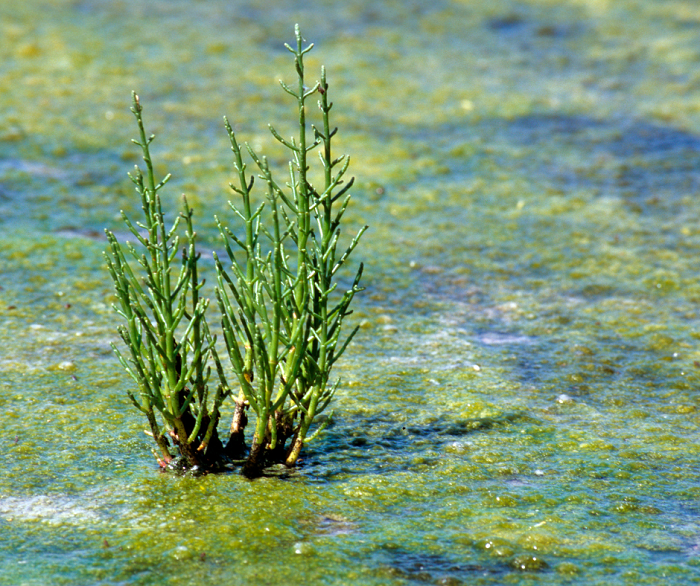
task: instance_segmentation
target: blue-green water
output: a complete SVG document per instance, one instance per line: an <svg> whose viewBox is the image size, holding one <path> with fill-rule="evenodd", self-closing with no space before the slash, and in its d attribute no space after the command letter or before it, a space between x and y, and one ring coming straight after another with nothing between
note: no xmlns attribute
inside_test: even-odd
<svg viewBox="0 0 700 586"><path fill-rule="evenodd" d="M700 202L700 9L694 1L568 0L389 2L295 2L153 1L28 1L0 6L0 348L0 584L387 584L686 584L700 581L698 394L700 379ZM125 172L138 162L129 103L132 88L142 96L159 172L171 171L170 202L187 192L206 249L218 248L213 214L224 211L233 168L220 116L227 114L241 136L283 166L266 123L288 135L294 110L276 82L291 73L288 51L295 21L315 47L308 69L328 68L341 150L350 153L357 184L347 228L372 225L356 255L366 260L366 291L353 318L361 330L339 369L344 382L337 395L335 424L310 446L298 471L250 482L236 474L184 479L158 473L143 422L125 397L130 383L108 346L116 337L112 289L102 258L104 226L120 231L119 208L134 212L139 206Z"/></svg>

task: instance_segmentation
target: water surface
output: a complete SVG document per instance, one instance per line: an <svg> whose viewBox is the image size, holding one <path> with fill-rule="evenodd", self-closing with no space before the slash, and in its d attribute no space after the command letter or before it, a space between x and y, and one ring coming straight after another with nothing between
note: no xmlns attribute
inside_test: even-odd
<svg viewBox="0 0 700 586"><path fill-rule="evenodd" d="M30 0L0 10L0 314L0 440L4 446L0 479L0 584L413 584L686 584L700 580L699 446L698 442L700 190L699 9L692 1L582 0L343 2L253 2ZM132 88L142 96L159 172L173 172L169 195L173 213L183 191L193 205L204 249L218 248L213 214L223 212L233 171L221 116L228 115L240 135L283 170L284 160L267 131L267 122L288 135L294 110L276 81L291 78L290 56L282 44L292 41L295 21L316 45L308 69L328 68L340 147L351 155L357 182L347 230L372 225L356 255L367 260L366 291L353 317L362 329L339 370L344 382L336 398L334 425L311 445L298 471L250 482L236 474L183 479L158 473L143 422L125 397L130 384L108 346L116 337L111 284L103 263L103 227L121 231L118 210L139 211L127 173L138 160L129 105Z"/></svg>

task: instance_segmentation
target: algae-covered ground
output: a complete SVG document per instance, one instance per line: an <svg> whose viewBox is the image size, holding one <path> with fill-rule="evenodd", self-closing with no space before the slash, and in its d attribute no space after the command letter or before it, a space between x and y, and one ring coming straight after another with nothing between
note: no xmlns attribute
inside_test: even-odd
<svg viewBox="0 0 700 586"><path fill-rule="evenodd" d="M693 0L423 0L330 2L189 0L28 0L0 5L0 585L363 584L687 584L700 581L699 428L700 342L700 6ZM159 173L172 172L165 203L176 214L180 193L188 193L204 250L218 249L214 213L226 215L233 171L222 116L284 173L284 161L265 125L272 121L284 136L292 131L294 108L276 81L294 79L289 52L295 22L316 46L308 60L309 72L327 66L341 151L351 154L356 184L346 232L371 224L355 258L366 260L366 290L349 319L362 328L338 370L344 381L336 398L334 424L310 445L299 469L250 482L236 473L195 478L159 474L142 420L125 395L131 384L109 348L116 339L112 287L102 259L104 227L120 231L119 209L135 214L140 206L126 174L138 161L129 92L141 95Z"/></svg>

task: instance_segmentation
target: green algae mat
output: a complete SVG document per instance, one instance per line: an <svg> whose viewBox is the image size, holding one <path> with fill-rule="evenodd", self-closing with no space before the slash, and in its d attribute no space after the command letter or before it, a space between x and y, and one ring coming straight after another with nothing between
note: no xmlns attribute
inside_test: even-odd
<svg viewBox="0 0 700 586"><path fill-rule="evenodd" d="M29 0L0 8L0 585L160 585L687 584L700 582L700 435L700 6L690 0L359 1L247 1ZM300 466L249 482L237 472L185 478L159 472L140 416L126 397L131 384L109 347L117 339L113 289L101 255L107 244L102 229L123 230L118 211L135 215L139 204L126 174L137 161L129 93L136 89L147 106L155 160L174 175L164 192L175 208L182 192L195 210L202 251L222 250L212 215L226 213L233 171L222 116L227 115L238 135L280 167L286 160L265 126L272 121L284 136L293 113L276 80L287 77L294 22L317 47L306 62L310 72L328 67L340 151L352 156L354 202L346 215L349 230L371 225L355 255L366 262L364 294L347 320L361 329L337 368L344 380L334 400L335 421L305 450ZM215 264L208 251L202 260L210 284Z"/></svg>

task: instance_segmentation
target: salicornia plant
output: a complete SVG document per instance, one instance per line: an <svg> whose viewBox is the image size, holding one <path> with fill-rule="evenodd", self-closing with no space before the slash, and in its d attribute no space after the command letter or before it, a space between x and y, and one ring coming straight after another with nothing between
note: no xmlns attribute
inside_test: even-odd
<svg viewBox="0 0 700 586"><path fill-rule="evenodd" d="M295 47L286 46L295 58L296 84L281 86L296 101L298 124L296 135L286 140L271 126L272 135L291 153L286 180L276 180L266 158L238 141L230 123L225 119L237 177L231 186L237 197L230 205L235 225L216 218L227 256L222 260L214 253L217 285L215 291L220 312L223 338L237 389L230 386L204 315L209 302L201 297L191 211L185 202L180 216L168 229L164 220L159 192L170 176L156 184L149 149L151 140L144 131L139 100L134 94L133 111L137 119L143 156L147 169L145 177L138 169L131 177L141 195L145 221L134 226L124 214L124 220L140 246L119 243L109 231L108 264L120 303L116 309L127 323L118 330L130 353L125 357L117 349L117 356L139 387L139 396L130 395L133 402L146 416L164 464L174 457L171 441L179 451L184 467L212 470L244 458L244 473L257 476L267 465L278 463L295 466L304 444L317 435L330 420L330 415L319 425L319 416L328 406L338 386L329 375L358 329L343 337L342 327L355 294L360 291L361 264L349 289L337 293L337 274L358 244L365 226L344 246L340 246L341 220L349 204L352 179L345 181L350 159L332 156L332 140L338 130L330 125L329 87L323 67L319 81L307 88L305 77L304 56L314 45L305 46L297 26ZM225 447L216 432L222 403L230 394L233 402L233 419ZM318 126L307 123L308 101L316 96L321 115ZM265 194L254 196L255 175L251 175L244 160L246 153L254 164ZM185 222L184 247L178 269L177 262L181 220ZM246 443L246 428L250 411L255 417L250 448ZM212 364L219 378L214 391L208 390ZM318 185L310 179L316 165Z"/></svg>
<svg viewBox="0 0 700 586"><path fill-rule="evenodd" d="M274 180L266 159L247 147L265 185L267 200L256 208L252 203L253 179L247 175L240 146L230 125L226 122L239 181L231 187L240 197L239 205L230 205L245 226L244 235L238 236L219 224L229 258L231 277L220 260L216 263L218 279L217 297L223 318L222 323L231 364L241 389L238 399L239 415L235 418L232 432L241 436L240 426L247 418L240 416L240 410L249 405L256 417L255 433L246 470L256 471L267 462L281 460L290 466L296 462L313 422L329 403L337 386L328 384L332 368L357 330L341 341L341 327L353 297L359 289L362 264L350 289L333 301L336 284L333 278L357 244L366 227L358 233L347 248L339 253L340 221L349 203L352 181L343 182L350 161L345 157L333 158L331 144L337 129L331 129L329 116L332 105L329 101L325 69L321 69L321 80L309 88L305 82L304 56L314 45L305 47L297 26L295 48L286 45L294 56L297 81L294 88L282 82L282 88L296 100L298 116L298 134L289 140L285 139L271 126L272 135L291 152L288 181L284 184ZM307 101L316 94L321 113L321 126L308 128L306 119ZM317 151L323 182L318 188L310 182L311 151ZM264 204L269 207L270 228L262 222Z"/></svg>
<svg viewBox="0 0 700 586"><path fill-rule="evenodd" d="M142 120L142 107L134 92L132 109L137 121L140 137L134 142L141 147L146 168L145 176L138 167L129 175L140 195L144 219L134 225L122 211L122 218L138 244L121 244L111 231L106 231L109 242L107 257L108 268L114 282L119 305L115 307L126 323L117 329L128 350L128 358L113 346L119 360L139 387L138 397L129 392L130 399L147 417L152 435L159 449L158 459L165 466L174 458L171 441L176 445L186 467L210 468L220 463L222 448L216 430L219 419L219 408L228 391L219 384L210 400L208 380L210 376L209 359L217 357L205 318L208 300L198 297L202 283L198 281L197 264L199 256L195 249L195 234L192 223L192 211L183 197L183 210L169 228L165 223L160 191L171 175L156 183L149 147L155 136L147 137ZM185 244L178 262L180 238L178 233L182 219L185 224Z"/></svg>

